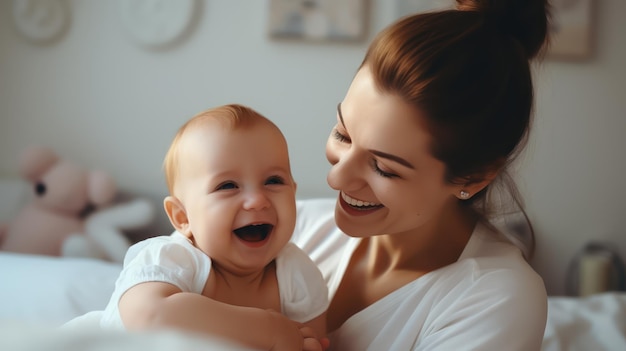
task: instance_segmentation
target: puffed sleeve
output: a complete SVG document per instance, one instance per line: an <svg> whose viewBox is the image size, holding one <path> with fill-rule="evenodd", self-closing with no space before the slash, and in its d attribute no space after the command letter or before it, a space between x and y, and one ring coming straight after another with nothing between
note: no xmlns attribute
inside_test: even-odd
<svg viewBox="0 0 626 351"><path fill-rule="evenodd" d="M157 237L135 244L128 252L124 264L124 268L120 275L116 289L124 291L137 284L143 282L154 281L170 283L187 292L201 293L209 271L211 262L207 256L204 261L201 255L195 252L195 248L186 245L178 240L173 240L169 237Z"/></svg>
<svg viewBox="0 0 626 351"><path fill-rule="evenodd" d="M329 304L328 295L328 289L322 275L317 267L306 254L293 243L288 243L276 260L278 281L281 300L282 313L291 319L302 323L307 322L319 316L327 309Z"/></svg>

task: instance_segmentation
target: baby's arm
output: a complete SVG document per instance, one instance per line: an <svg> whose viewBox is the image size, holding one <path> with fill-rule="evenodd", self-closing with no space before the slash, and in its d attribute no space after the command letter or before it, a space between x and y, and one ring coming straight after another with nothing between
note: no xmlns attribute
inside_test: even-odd
<svg viewBox="0 0 626 351"><path fill-rule="evenodd" d="M133 330L161 327L166 327L220 336L260 350L303 350L304 340L298 325L280 313L256 308L237 306L219 302L198 294L183 292L175 286L167 283L157 282L146 282L134 286L124 293L119 302L120 315L126 328Z"/></svg>

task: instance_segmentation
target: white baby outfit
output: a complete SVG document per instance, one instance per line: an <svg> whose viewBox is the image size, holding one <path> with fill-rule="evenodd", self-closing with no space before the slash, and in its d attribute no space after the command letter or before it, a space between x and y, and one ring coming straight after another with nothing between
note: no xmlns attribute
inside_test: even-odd
<svg viewBox="0 0 626 351"><path fill-rule="evenodd" d="M176 286L184 292L190 292L201 294L211 271L211 258L192 245L188 238L176 231L168 236L160 236L148 239L133 245L128 251L124 261L124 267L118 279L112 296L101 318L100 325L105 328L124 329L117 305L122 294L135 285L145 282L155 281L169 283ZM327 288L319 271L304 252L292 243L288 243L280 252L276 259L276 273L278 282L282 313L291 319L300 322L306 322L315 318L328 308Z"/></svg>

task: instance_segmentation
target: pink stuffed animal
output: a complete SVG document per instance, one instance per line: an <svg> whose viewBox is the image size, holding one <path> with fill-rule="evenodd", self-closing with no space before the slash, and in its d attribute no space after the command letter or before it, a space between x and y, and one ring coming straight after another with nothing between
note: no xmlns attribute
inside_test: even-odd
<svg viewBox="0 0 626 351"><path fill-rule="evenodd" d="M33 184L33 189L36 195L32 202L24 207L12 222L0 229L0 250L13 252L57 256L65 255L65 246L71 236L84 236L86 219L91 212L100 207L111 203L116 193L116 187L112 178L103 172L86 170L66 160L60 158L51 150L41 147L31 147L22 152L19 162L19 171L21 176Z"/></svg>

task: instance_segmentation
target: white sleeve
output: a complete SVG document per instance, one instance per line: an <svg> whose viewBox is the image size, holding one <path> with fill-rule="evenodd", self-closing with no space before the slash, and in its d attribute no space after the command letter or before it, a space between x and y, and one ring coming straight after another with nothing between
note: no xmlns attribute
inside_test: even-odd
<svg viewBox="0 0 626 351"><path fill-rule="evenodd" d="M200 276L209 269L203 266L199 256L187 247L179 243L161 238L154 240L149 239L145 244L133 248L129 251L125 261L124 268L118 280L120 286L115 288L126 290L140 282L155 281L170 283L187 292L201 293L204 286L204 278ZM210 265L209 257L204 263Z"/></svg>
<svg viewBox="0 0 626 351"><path fill-rule="evenodd" d="M277 276L279 287L281 302L282 313L292 320L302 323L307 322L319 316L327 309L329 304L328 295L328 290L320 271L307 255L293 243L288 243L276 260L277 269Z"/></svg>
<svg viewBox="0 0 626 351"><path fill-rule="evenodd" d="M437 327L425 334L414 347L413 351L440 350L465 350L498 351L502 350L517 351L540 350L547 316L547 295L541 278L529 274L524 276L514 275L507 277L502 275L503 271L498 274L486 275L480 278L483 281L469 288L461 298L447 308L448 312L438 316ZM502 286L507 286L506 294L502 294Z"/></svg>
<svg viewBox="0 0 626 351"><path fill-rule="evenodd" d="M115 284L115 288L110 300L104 311L101 321L101 326L123 328L118 308L120 298L127 290L140 283L155 281L168 283L177 287L183 291L201 293L210 269L210 259L204 255L199 255L192 250L193 246L187 247L182 243L169 236L159 236L142 241L132 246L127 252L124 262L124 266Z"/></svg>

